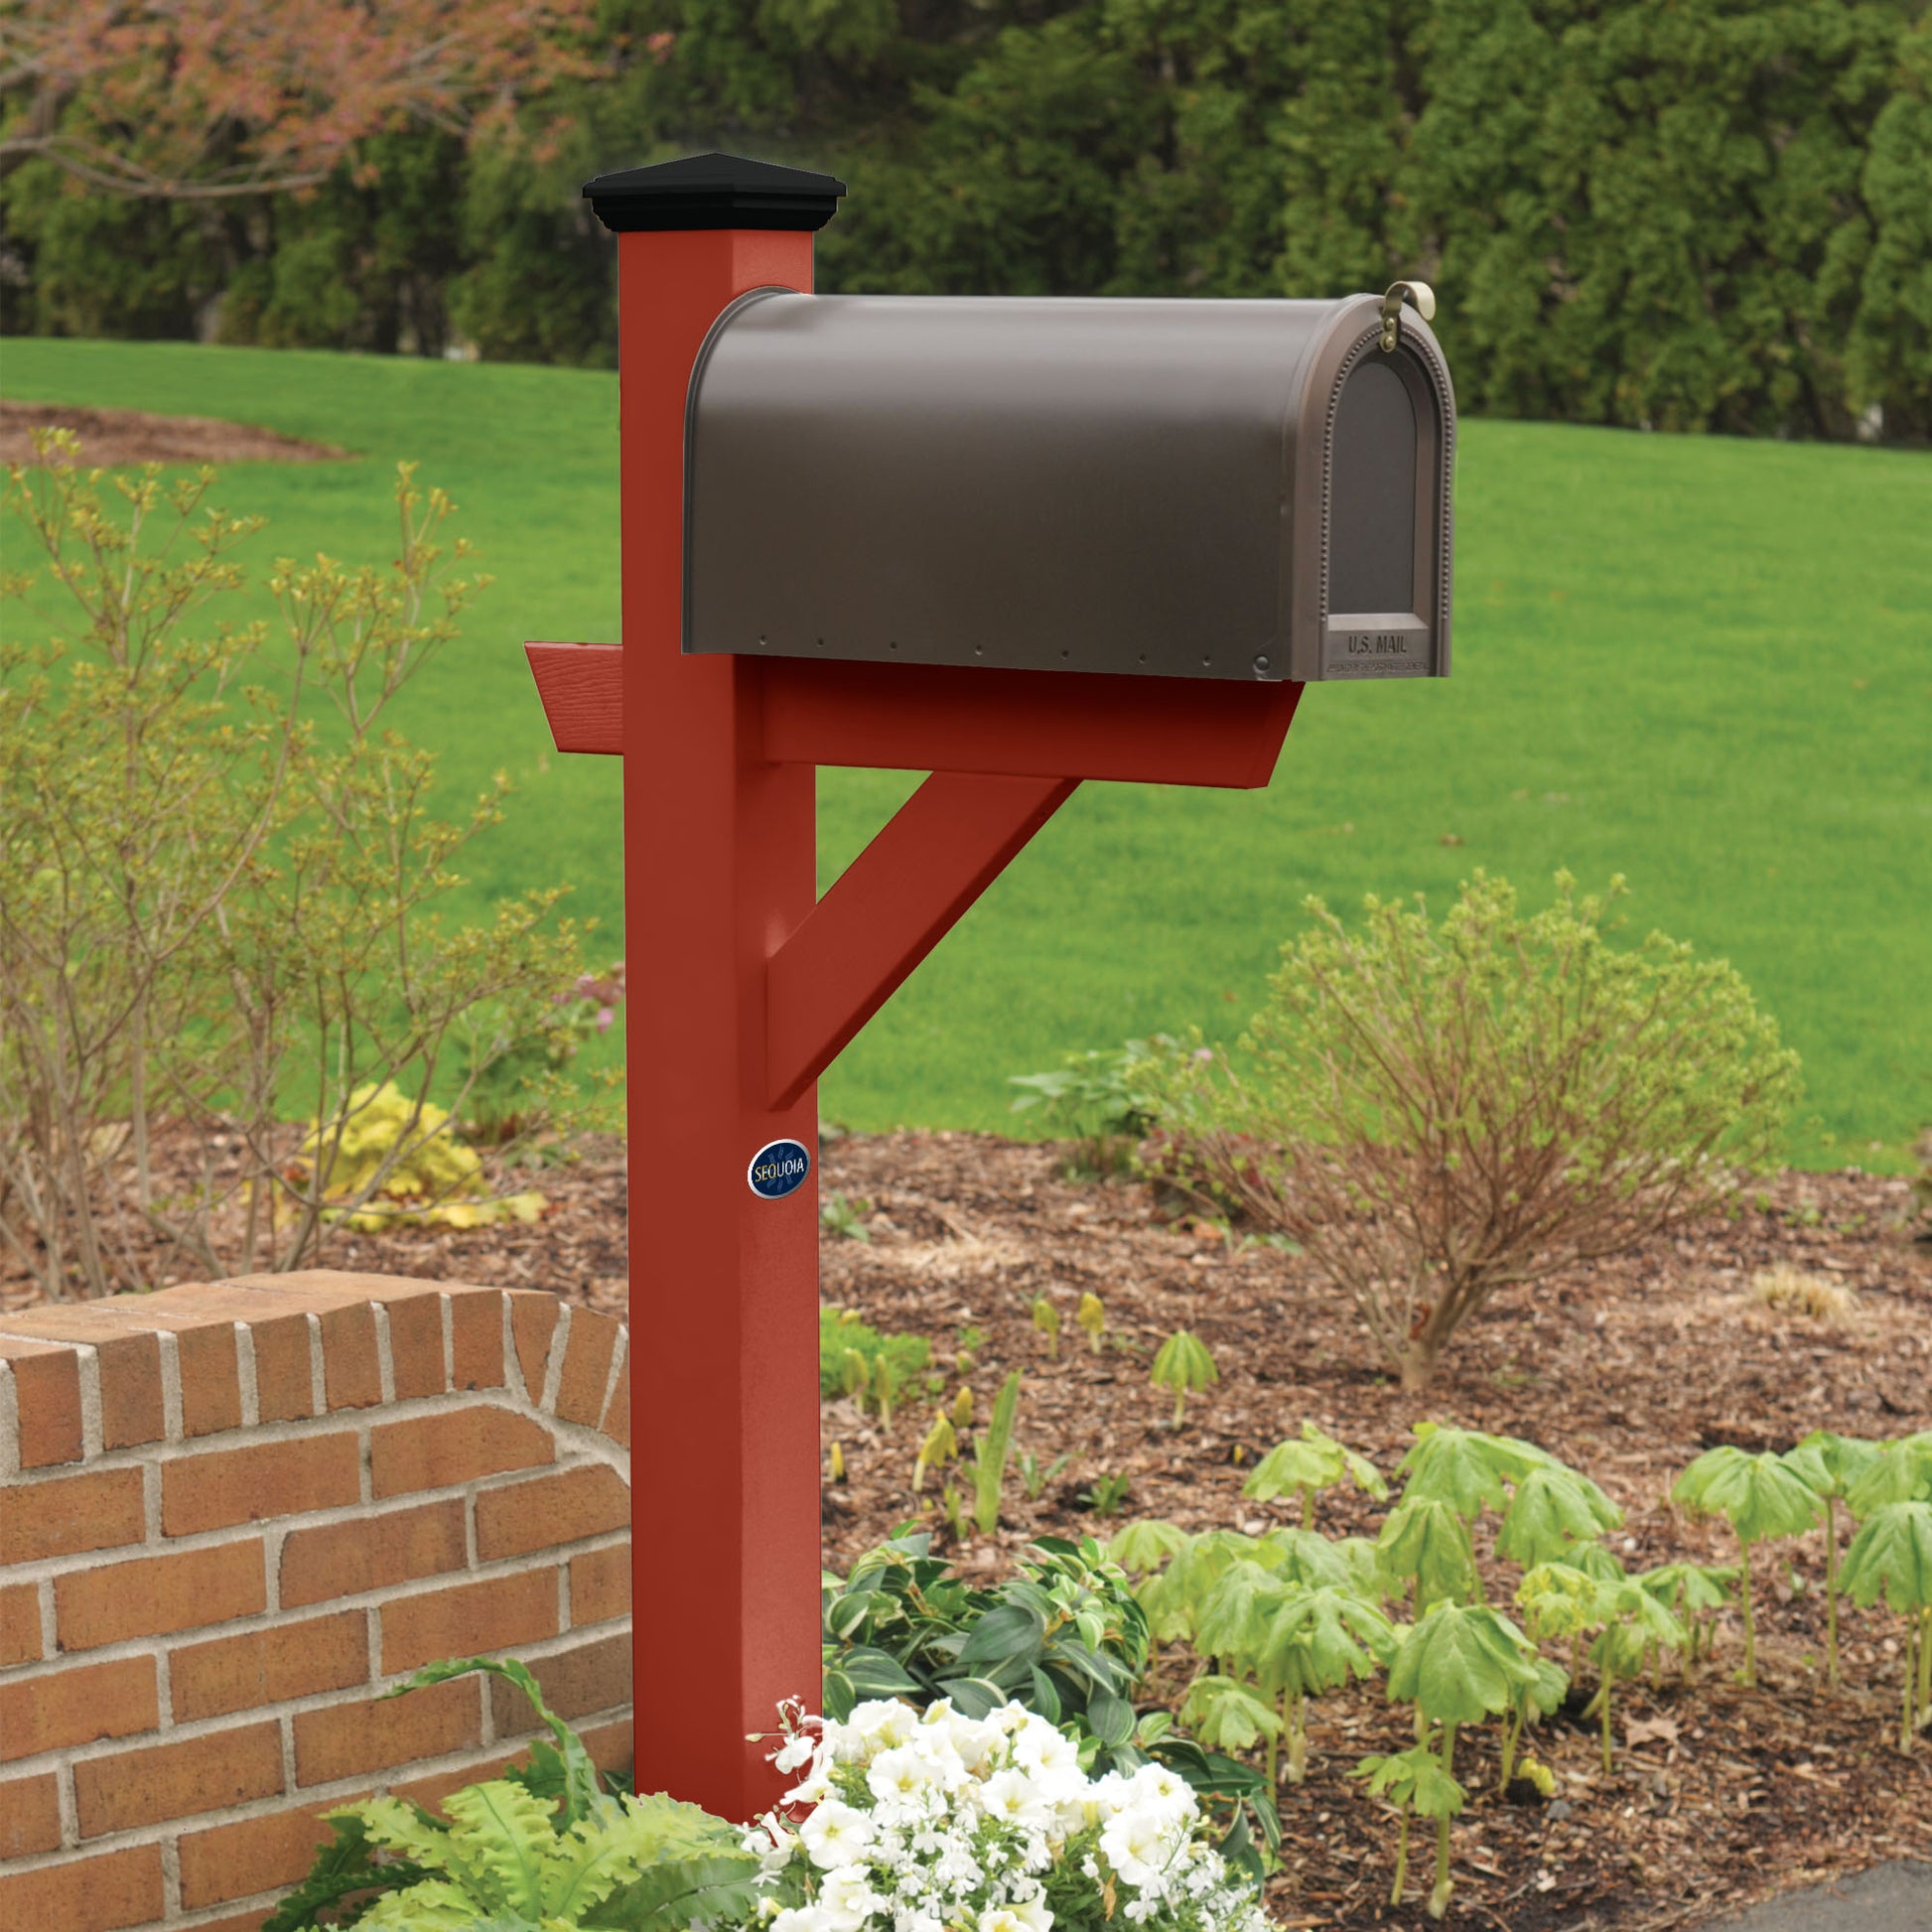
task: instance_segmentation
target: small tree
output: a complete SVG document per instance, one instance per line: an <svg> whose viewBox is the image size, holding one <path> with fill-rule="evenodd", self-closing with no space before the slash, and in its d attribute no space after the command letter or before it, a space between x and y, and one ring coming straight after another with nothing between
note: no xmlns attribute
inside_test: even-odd
<svg viewBox="0 0 1932 1932"><path fill-rule="evenodd" d="M212 472L165 488L155 468L105 488L65 431L40 438L41 466L12 468L7 502L61 596L36 637L15 626L0 641L0 1242L52 1298L151 1286L155 1258L212 1276L301 1266L334 1227L375 1210L400 1175L466 1187L475 1160L440 1160L477 1085L521 1045L569 1047L576 935L552 923L553 890L504 905L484 924L453 928L440 918L464 846L500 816L501 780L456 825L432 814L433 758L390 730L392 701L457 631L456 619L480 582L451 574L467 547L438 542L453 505L402 470L396 487L400 546L389 567L279 563L268 581L280 624L224 619L246 581L230 553L260 526L209 507ZM534 1095L557 1093L552 1054L540 1049ZM28 598L32 580L10 575L5 593Z"/></svg>
<svg viewBox="0 0 1932 1932"><path fill-rule="evenodd" d="M1164 1160L1178 1180L1235 1205L1263 1227L1290 1236L1357 1304L1375 1346L1411 1391L1425 1387L1455 1330L1507 1285L1549 1282L1581 1263L1621 1251L1710 1207L1738 1171L1769 1162L1797 1090L1797 1062L1733 970L1658 933L1631 950L1612 945L1610 910L1625 889L1618 878L1602 897L1579 897L1572 877L1559 874L1554 903L1533 917L1520 912L1511 887L1477 872L1444 918L1370 897L1359 932L1311 898L1312 929L1292 943L1237 1056L1177 1053L1163 1063Z"/></svg>

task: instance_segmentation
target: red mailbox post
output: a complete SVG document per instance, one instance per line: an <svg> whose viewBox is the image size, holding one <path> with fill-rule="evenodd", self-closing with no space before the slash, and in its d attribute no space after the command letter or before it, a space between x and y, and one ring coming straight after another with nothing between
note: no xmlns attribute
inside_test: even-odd
<svg viewBox="0 0 1932 1932"><path fill-rule="evenodd" d="M843 189L829 178L713 155L602 179L586 192L620 237L622 645L530 644L529 656L558 750L622 755L624 775L637 1783L748 1818L781 1789L751 1733L770 1730L778 1699L816 1699L820 1671L816 1084L818 1075L1084 777L1254 788L1268 783L1302 685L693 652L682 649L688 395L695 361L721 312L756 288L812 289L812 237ZM814 770L819 764L903 768L931 774L821 900L815 889ZM790 1140L812 1153L811 1178L780 1200L748 1185L748 1163L769 1143Z"/></svg>

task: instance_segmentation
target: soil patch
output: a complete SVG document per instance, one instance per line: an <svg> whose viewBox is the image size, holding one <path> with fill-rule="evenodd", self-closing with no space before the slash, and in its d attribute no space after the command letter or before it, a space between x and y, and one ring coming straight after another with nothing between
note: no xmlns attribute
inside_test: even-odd
<svg viewBox="0 0 1932 1932"><path fill-rule="evenodd" d="M827 1143L823 1183L856 1205L867 1239L824 1236L821 1292L883 1330L925 1334L946 1401L967 1381L982 1417L1010 1368L1026 1371L1017 1440L1044 1468L1068 1458L1035 1501L1010 1484L1000 1533L952 1547L931 1492L911 1494L911 1464L933 1401L909 1400L887 1431L844 1401L823 1405L822 1437L841 1444L849 1479L823 1490L825 1561L838 1568L918 1513L963 1568L996 1578L1041 1533L1107 1535L1124 1520L1158 1514L1190 1529L1286 1521L1287 1509L1242 1498L1255 1457L1311 1419L1393 1470L1415 1422L1430 1418L1533 1439L1594 1476L1627 1512L1610 1545L1632 1570L1672 1560L1732 1561L1725 1531L1682 1519L1665 1500L1671 1477L1715 1443L1782 1450L1814 1427L1884 1438L1932 1427L1932 1259L1905 1238L1906 1183L1858 1174L1782 1174L1738 1213L1587 1271L1570 1286L1505 1295L1457 1340L1427 1397L1407 1397L1379 1370L1352 1311L1305 1260L1173 1214L1144 1184L1067 1180L1059 1150L965 1134L905 1134ZM1553 1802L1504 1803L1497 1797L1494 1725L1468 1735L1456 1758L1472 1798L1455 1831L1453 1924L1512 1932L1664 1932L1831 1873L1932 1855L1932 1737L1908 1761L1895 1751L1903 1624L1883 1612L1846 1614L1844 1690L1824 1687L1821 1537L1759 1557L1760 1689L1733 1684L1739 1633L1727 1626L1701 1684L1619 1687L1615 1769L1602 1773L1593 1721L1544 1724L1530 1743L1558 1780ZM621 1145L597 1141L564 1165L502 1176L503 1189L538 1186L553 1204L541 1224L336 1237L328 1266L544 1288L595 1308L623 1308L626 1220ZM1408 1727L1373 1686L1316 1705L1308 1782L1282 1792L1289 1858L1268 1901L1283 1928L1428 1927L1418 1894L1391 1910L1393 1824L1347 1774L1362 1754L1406 1747ZM1170 1430L1171 1400L1146 1380L1154 1349L1180 1326L1209 1344L1222 1378ZM1858 1291L1843 1326L1772 1311L1752 1294L1753 1276L1783 1262ZM1318 1524L1332 1534L1373 1530L1379 1510L1345 1491L1322 1502ZM1094 1354L1071 1315L1089 1289L1107 1308L1107 1346ZM1042 1294L1062 1311L1060 1359L1048 1360L1030 1313ZM1166 1654L1147 1695L1176 1703L1193 1664ZM1090 1490L1103 1473L1128 1479L1122 1513L1097 1517ZM1516 1571L1484 1566L1491 1599L1510 1601ZM0 1302L28 1292L0 1260Z"/></svg>
<svg viewBox="0 0 1932 1932"><path fill-rule="evenodd" d="M145 412L0 400L0 463L35 463L31 432L37 428L68 428L79 438L81 459L86 465L111 468L148 464L220 464L263 461L304 463L351 460L350 452L250 425L206 418L161 416Z"/></svg>

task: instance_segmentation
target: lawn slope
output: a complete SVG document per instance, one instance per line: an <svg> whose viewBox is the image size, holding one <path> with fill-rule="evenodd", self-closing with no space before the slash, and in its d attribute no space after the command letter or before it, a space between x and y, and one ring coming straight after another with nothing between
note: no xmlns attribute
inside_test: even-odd
<svg viewBox="0 0 1932 1932"><path fill-rule="evenodd" d="M1932 1102L1932 458L1906 453L1472 421L1465 425L1457 482L1456 674L1442 683L1318 688L1306 697L1273 785L1260 794L1085 786L833 1070L823 1110L857 1127L1008 1125L1003 1076L1051 1063L1059 1050L1197 1021L1219 1035L1237 1031L1310 892L1350 906L1367 891L1445 897L1478 865L1542 897L1559 866L1591 884L1626 873L1632 916L1733 961L1803 1054L1811 1097L1791 1153L1809 1165L1895 1162ZM255 553L379 556L390 535L387 472L405 457L451 490L496 584L412 700L409 722L464 790L504 767L521 787L509 818L471 868L477 901L561 876L621 948L618 763L551 754L518 647L524 637L615 638L618 621L616 378L605 373L289 352L14 340L0 349L0 394L251 421L364 453L354 464L236 466L221 485L226 505L271 517ZM831 772L821 782L823 869L832 877L909 786L893 775Z"/></svg>

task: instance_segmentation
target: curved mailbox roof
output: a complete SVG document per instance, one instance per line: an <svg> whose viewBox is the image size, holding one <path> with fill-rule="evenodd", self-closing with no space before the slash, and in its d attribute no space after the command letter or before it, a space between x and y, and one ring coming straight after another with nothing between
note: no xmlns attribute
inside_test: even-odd
<svg viewBox="0 0 1932 1932"><path fill-rule="evenodd" d="M1315 302L821 297L769 290L741 299L716 325L694 368L687 415L685 650L1245 679L1442 674L1448 667L1450 462L1454 408L1447 367L1427 327L1406 313L1395 352L1378 349L1378 298Z"/></svg>

